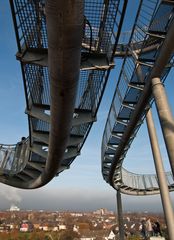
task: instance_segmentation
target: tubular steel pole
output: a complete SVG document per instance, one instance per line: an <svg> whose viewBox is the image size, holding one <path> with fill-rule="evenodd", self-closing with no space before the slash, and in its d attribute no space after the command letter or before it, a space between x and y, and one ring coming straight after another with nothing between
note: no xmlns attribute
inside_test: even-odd
<svg viewBox="0 0 174 240"><path fill-rule="evenodd" d="M46 12L48 39L48 55L50 86L50 93L51 111L50 120L51 122L49 136L49 148L48 157L45 168L39 177L27 187L30 188L35 188L43 186L47 183L56 175L59 168L65 152L71 129L74 109L77 90L80 71L81 47L84 22L84 1L80 0L73 1L69 0L66 1L62 0L46 0Z"/></svg>
<svg viewBox="0 0 174 240"><path fill-rule="evenodd" d="M161 126L163 134L164 139L166 146L169 159L173 175L174 177L174 121L170 108L165 90L160 78L153 78L152 81L152 89L155 100L157 110Z"/></svg>
<svg viewBox="0 0 174 240"><path fill-rule="evenodd" d="M122 207L121 194L120 190L117 190L117 206L118 218L119 230L119 234L120 238L118 239L123 240L124 240L124 231L123 216Z"/></svg>
<svg viewBox="0 0 174 240"><path fill-rule="evenodd" d="M149 136L150 139L153 156L156 170L158 181L160 192L163 208L166 221L166 226L167 224L169 238L170 240L174 239L174 216L171 199L170 198L168 187L166 178L164 168L160 151L157 136L156 131L153 120L151 110L149 110L146 117L147 124Z"/></svg>

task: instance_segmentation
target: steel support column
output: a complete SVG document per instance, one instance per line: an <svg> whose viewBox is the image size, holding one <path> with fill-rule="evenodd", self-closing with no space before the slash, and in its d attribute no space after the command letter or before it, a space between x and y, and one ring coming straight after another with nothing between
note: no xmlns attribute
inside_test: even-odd
<svg viewBox="0 0 174 240"><path fill-rule="evenodd" d="M169 159L172 171L174 177L174 121L170 108L165 90L160 78L153 78L152 81L152 89L155 100L157 110L161 126L165 142Z"/></svg>
<svg viewBox="0 0 174 240"><path fill-rule="evenodd" d="M171 201L168 188L167 182L165 174L164 168L160 151L157 136L156 131L153 120L151 110L149 110L146 117L147 124L152 151L155 165L158 181L163 208L166 221L166 224L168 229L169 239L172 240L174 235L174 227L173 229L174 223L174 215Z"/></svg>
<svg viewBox="0 0 174 240"><path fill-rule="evenodd" d="M123 218L122 205L121 194L120 190L117 190L117 213L118 217L119 231L119 238L120 240L124 240L124 229Z"/></svg>
<svg viewBox="0 0 174 240"><path fill-rule="evenodd" d="M51 0L47 0L45 9L46 13L48 42L48 60L50 84L50 99L51 105L49 140L49 148L48 157L46 162L46 166L39 177L30 183L27 183L27 188L35 188L43 186L51 180L57 174L63 160L65 151L67 146L71 128L78 84L80 69L81 49L84 21L84 2L81 0L75 1ZM47 158L47 153L43 155Z"/></svg>

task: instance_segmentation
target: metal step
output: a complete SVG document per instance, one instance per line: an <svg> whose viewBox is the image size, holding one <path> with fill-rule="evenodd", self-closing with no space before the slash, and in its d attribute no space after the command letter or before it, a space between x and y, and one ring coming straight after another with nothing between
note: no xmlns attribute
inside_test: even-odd
<svg viewBox="0 0 174 240"><path fill-rule="evenodd" d="M38 65L44 67L48 67L48 49L44 49L40 48L41 49L33 48L23 48L21 53L18 52L16 55L17 60L18 60L25 64L30 63L28 64L33 64ZM80 69L83 70L90 70L101 69L106 70L114 67L114 62L110 63L108 63L108 60L106 54L87 54L87 56L83 56L85 55L85 52L82 52L83 55L82 56L83 58L87 57L86 58L83 62L82 60L81 63ZM90 48L91 47L87 45L87 46L85 46L88 50L88 46Z"/></svg>
<svg viewBox="0 0 174 240"><path fill-rule="evenodd" d="M76 147L71 147L67 148L64 154L63 160L64 159L66 159L73 158L79 155L78 148ZM47 159L48 153L48 152L43 150L41 146L34 144L33 145L33 146L29 149L33 152L46 159Z"/></svg>
<svg viewBox="0 0 174 240"><path fill-rule="evenodd" d="M39 172L37 175L36 172L32 171L33 170L23 169L25 170L21 171L33 179L35 179L39 176Z"/></svg>
<svg viewBox="0 0 174 240"><path fill-rule="evenodd" d="M48 153L49 152L44 151L41 146L34 144L33 145L30 149L31 151L46 159L47 159Z"/></svg>
<svg viewBox="0 0 174 240"><path fill-rule="evenodd" d="M113 159L113 157L111 157L107 155L108 156L103 157L105 158L103 162L104 163L112 163Z"/></svg>
<svg viewBox="0 0 174 240"><path fill-rule="evenodd" d="M65 151L64 158L62 159L67 159L74 158L80 154L78 151L78 148L76 147L71 147L67 148L67 151Z"/></svg>
<svg viewBox="0 0 174 240"><path fill-rule="evenodd" d="M97 119L93 116L92 115L92 111L80 109L75 109L73 116L72 123L72 127L75 126L86 123L95 122L96 120ZM50 115L46 113L46 112L43 108L34 106L31 106L33 107L29 110L26 110L26 113L30 116L41 120L50 124Z"/></svg>
<svg viewBox="0 0 174 240"><path fill-rule="evenodd" d="M18 173L16 176L20 179L25 182L29 182L27 181L31 180L31 177L25 174L24 175L21 171L21 173Z"/></svg>
<svg viewBox="0 0 174 240"><path fill-rule="evenodd" d="M48 131L47 133L42 132L44 133L33 131L32 136L34 138L38 141L36 143L35 139L34 142L35 144L39 143L37 144L42 145L42 143L46 144L47 146L49 143L49 135ZM83 142L83 136L75 135L76 134L71 134L68 141L67 147L72 146L76 146Z"/></svg>
<svg viewBox="0 0 174 240"><path fill-rule="evenodd" d="M43 165L39 163L29 162L28 161L26 168L27 170L27 166L32 167L34 169L35 169L41 173L43 170Z"/></svg>

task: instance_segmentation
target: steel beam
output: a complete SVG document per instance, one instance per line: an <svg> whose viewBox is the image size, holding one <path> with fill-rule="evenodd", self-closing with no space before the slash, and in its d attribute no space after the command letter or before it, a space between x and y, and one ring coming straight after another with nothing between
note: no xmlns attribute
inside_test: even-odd
<svg viewBox="0 0 174 240"><path fill-rule="evenodd" d="M151 110L149 110L146 116L147 125L149 134L154 161L157 175L160 192L162 202L164 213L166 220L166 224L168 229L169 239L171 239L172 240L174 236L174 216L171 199L170 198L169 191L164 168L160 151L159 147L158 140L155 127L152 116Z"/></svg>

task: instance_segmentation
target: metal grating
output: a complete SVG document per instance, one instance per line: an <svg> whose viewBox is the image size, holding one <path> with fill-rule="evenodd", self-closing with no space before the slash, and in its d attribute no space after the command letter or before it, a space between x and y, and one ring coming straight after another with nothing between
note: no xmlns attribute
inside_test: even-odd
<svg viewBox="0 0 174 240"><path fill-rule="evenodd" d="M102 90L105 80L104 75L105 77L105 71L103 70L90 70L86 71L82 71L80 72L80 76L78 90L76 101L75 108L86 109L91 110L95 108L96 109L98 105L100 97L100 93Z"/></svg>
<svg viewBox="0 0 174 240"><path fill-rule="evenodd" d="M24 64L23 67L25 75L27 90L27 98L31 100L32 100L32 104L49 105L50 105L50 88L49 79L48 68L46 67L42 67L38 65L28 64Z"/></svg>
<svg viewBox="0 0 174 240"><path fill-rule="evenodd" d="M15 11L16 15L17 27L19 35L20 46L30 48L47 48L47 40L46 21L45 14L44 10L45 2L44 0L30 0L32 1L24 0L14 0Z"/></svg>

